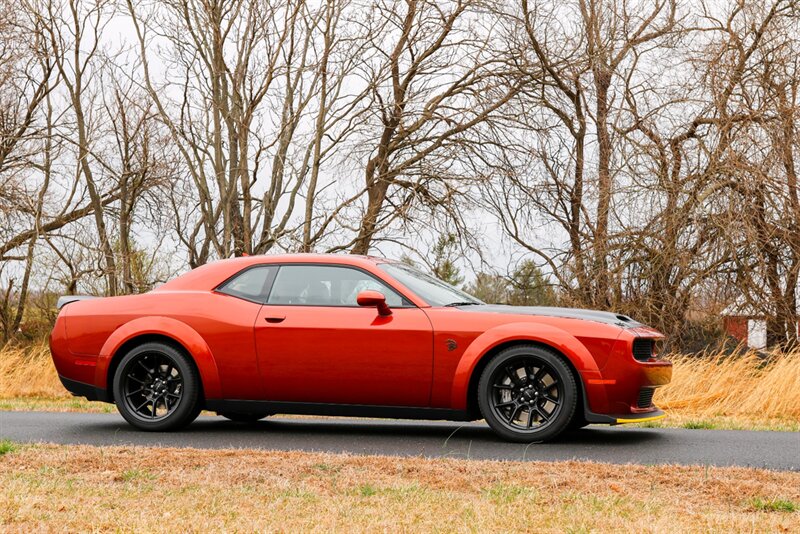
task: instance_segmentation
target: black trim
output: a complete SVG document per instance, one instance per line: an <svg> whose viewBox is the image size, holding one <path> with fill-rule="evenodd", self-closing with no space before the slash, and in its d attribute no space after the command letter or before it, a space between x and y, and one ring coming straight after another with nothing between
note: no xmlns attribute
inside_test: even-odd
<svg viewBox="0 0 800 534"><path fill-rule="evenodd" d="M73 396L84 397L88 400L93 401L112 402L106 389L99 388L92 385L77 381L71 380L59 375L59 379L63 385Z"/></svg>
<svg viewBox="0 0 800 534"><path fill-rule="evenodd" d="M652 358L654 354L655 340L648 338L637 338L633 340L632 349L633 358L641 362L647 362Z"/></svg>
<svg viewBox="0 0 800 534"><path fill-rule="evenodd" d="M655 388L651 387L644 387L640 389L640 391L637 400L637 408L643 409L650 408L653 404L653 399Z"/></svg>
<svg viewBox="0 0 800 534"><path fill-rule="evenodd" d="M608 415L604 414L598 414L587 411L585 416L585 420L590 423L601 424L610 424L614 425L619 424L617 420L620 419L629 420L646 419L661 416L666 413L657 408L651 411L642 413L618 414L612 414Z"/></svg>
<svg viewBox="0 0 800 534"><path fill-rule="evenodd" d="M58 298L56 305L56 308L59 310L63 307L70 303L80 301L100 298L102 297L83 295L66 295Z"/></svg>
<svg viewBox="0 0 800 534"><path fill-rule="evenodd" d="M208 410L218 412L289 414L385 418L435 420L464 421L475 420L468 415L467 410L458 410L434 408L363 405L347 404L335 404L277 401L227 400L207 400L205 404Z"/></svg>
<svg viewBox="0 0 800 534"><path fill-rule="evenodd" d="M614 423L616 419L604 414L599 414L595 413L590 410L585 385L582 377L579 372L576 372L577 378L577 382L581 388L582 410L584 420L589 423L602 424Z"/></svg>
<svg viewBox="0 0 800 534"><path fill-rule="evenodd" d="M588 409L588 406L585 406L584 411L584 418L586 422L594 424L616 424L616 417L604 414L598 414L593 412Z"/></svg>

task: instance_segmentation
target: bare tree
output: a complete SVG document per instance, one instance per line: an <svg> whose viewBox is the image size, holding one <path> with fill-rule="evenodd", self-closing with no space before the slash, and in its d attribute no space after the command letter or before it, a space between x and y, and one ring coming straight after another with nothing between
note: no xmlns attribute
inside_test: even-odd
<svg viewBox="0 0 800 534"><path fill-rule="evenodd" d="M318 10L298 1L265 3L252 0L219 1L206 4L173 0L159 3L150 13L140 13L131 1L127 7L137 31L145 86L182 157L194 187L188 197L200 214L194 219L182 217L183 203L174 200L179 236L189 251L190 265L203 264L212 254L219 257L269 251L281 237L293 232L295 206L310 175L302 234L302 248L310 249L318 236L313 235L314 202L322 163L337 140L327 143L326 135L352 108L339 100L343 78L332 66L332 55L338 45L336 26L344 3L329 2ZM160 82L153 72L149 51L151 42L164 43L170 54L160 59L170 66Z"/></svg>
<svg viewBox="0 0 800 534"><path fill-rule="evenodd" d="M38 14L40 24L52 50L61 81L67 93L71 107L70 111L74 120L76 156L77 168L84 181L103 257L108 294L117 295L117 269L112 245L107 228L103 192L92 165L92 123L91 108L93 97L91 93L93 79L96 75L104 29L109 20L109 12L114 8L109 0L68 0L64 3L53 0L47 0L40 3L32 4L31 8Z"/></svg>
<svg viewBox="0 0 800 534"><path fill-rule="evenodd" d="M718 171L728 177L731 186L719 192L725 194L727 209L719 216L730 256L726 272L739 291L739 301L753 313L767 316L767 344L788 347L797 344L797 294L800 271L800 231L797 226L799 201L795 155L798 145L797 123L800 104L797 57L800 44L796 1L777 0L764 5L738 4L717 27L726 37L726 47L720 48L710 73L715 83L708 88L714 96L715 116L714 126L720 139Z"/></svg>
<svg viewBox="0 0 800 534"><path fill-rule="evenodd" d="M412 203L421 201L433 204L443 211L458 198L458 189L469 187L464 181L472 169L463 174L454 160L466 161L479 157L481 143L480 130L519 90L518 83L506 77L503 58L495 53L492 32L469 23L481 5L467 0L441 2L406 0L401 10L395 2L373 7L368 20L373 24L369 32L371 53L382 61L366 74L372 93L371 114L375 130L364 172L366 200L351 251L357 254L367 254L378 230L406 212ZM384 212L388 200L392 209Z"/></svg>
<svg viewBox="0 0 800 534"><path fill-rule="evenodd" d="M18 285L14 273L10 273L0 299L0 324L5 341L18 329L23 319L34 262L36 237L42 224L50 179L52 137L52 109L50 103L50 94L56 83L52 56L35 20L10 3L0 3L0 130L0 238L0 275L11 269L10 262L22 261L21 278ZM27 181L37 165L35 156L44 149L44 157L40 167L43 177L37 188L31 188ZM31 224L33 231L29 239L20 240L19 225ZM11 254L27 242L20 255ZM41 121L43 107L46 120Z"/></svg>
<svg viewBox="0 0 800 534"><path fill-rule="evenodd" d="M681 34L675 2L663 1L650 6L590 1L521 3L503 14L509 22L508 48L525 83L515 103L519 118L513 126L528 140L512 147L516 161L502 180L493 183L487 198L490 209L497 213L506 233L517 244L539 258L576 304L608 308L617 300L610 288L618 266L610 262L613 233L616 229L615 199L620 199L620 175L626 158L618 131L624 104L618 96L631 82L641 84L636 90L643 93L654 89L653 84L641 79L644 69L641 64L651 61L659 47L668 47ZM568 247L533 236L531 230L537 228L548 234L565 235ZM617 227L625 227L629 220L619 222Z"/></svg>

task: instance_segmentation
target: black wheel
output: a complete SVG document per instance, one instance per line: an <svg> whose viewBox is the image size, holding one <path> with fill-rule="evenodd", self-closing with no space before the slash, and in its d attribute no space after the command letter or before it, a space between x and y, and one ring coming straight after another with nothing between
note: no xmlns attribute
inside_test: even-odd
<svg viewBox="0 0 800 534"><path fill-rule="evenodd" d="M575 380L567 365L560 356L544 348L531 345L520 345L503 350L492 359L482 373L478 387L478 399L481 412L485 420L498 435L510 441L525 442L552 440L568 427L575 411L577 398L577 388Z"/></svg>
<svg viewBox="0 0 800 534"><path fill-rule="evenodd" d="M199 376L193 363L183 352L170 345L157 342L149 342L136 347L124 356L115 373L113 384L114 399L121 415L132 425L140 430L153 431L167 431L181 428L192 422L199 414L201 409Z"/></svg>
<svg viewBox="0 0 800 534"><path fill-rule="evenodd" d="M230 420L235 422L246 423L253 423L262 419L271 414L266 413L254 413L232 412L218 412L218 415L222 416Z"/></svg>

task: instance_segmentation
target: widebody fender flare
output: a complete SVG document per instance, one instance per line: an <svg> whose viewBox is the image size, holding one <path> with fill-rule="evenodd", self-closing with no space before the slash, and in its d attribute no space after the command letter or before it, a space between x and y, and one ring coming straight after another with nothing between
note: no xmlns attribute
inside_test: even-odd
<svg viewBox="0 0 800 534"><path fill-rule="evenodd" d="M205 398L222 398L221 387L218 369L212 353L208 345L200 334L190 326L176 319L162 316L149 316L135 319L120 326L109 336L102 348L99 355L96 368L95 383L102 388L109 389L110 385L107 380L108 370L114 356L125 343L136 337L147 335L158 335L170 338L184 347L196 363L202 381Z"/></svg>
<svg viewBox="0 0 800 534"><path fill-rule="evenodd" d="M451 392L451 408L460 410L467 409L470 381L477 365L486 354L501 345L512 342L530 342L549 346L563 354L583 377L600 375L595 359L585 346L575 337L566 331L550 325L521 322L499 325L486 331L473 340L462 356L456 369Z"/></svg>

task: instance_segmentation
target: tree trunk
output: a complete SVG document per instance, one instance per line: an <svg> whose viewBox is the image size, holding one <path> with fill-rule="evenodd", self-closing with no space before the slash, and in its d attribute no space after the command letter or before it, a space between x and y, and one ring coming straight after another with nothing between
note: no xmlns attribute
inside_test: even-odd
<svg viewBox="0 0 800 534"><path fill-rule="evenodd" d="M598 145L598 198L594 252L594 272L595 282L594 305L605 308L610 305L608 292L609 288L608 265L606 256L608 252L608 232L610 209L612 194L612 183L610 167L611 151L611 140L608 128L608 92L611 81L611 73L599 67L594 74L596 93L596 122Z"/></svg>

